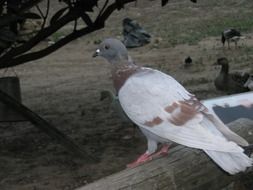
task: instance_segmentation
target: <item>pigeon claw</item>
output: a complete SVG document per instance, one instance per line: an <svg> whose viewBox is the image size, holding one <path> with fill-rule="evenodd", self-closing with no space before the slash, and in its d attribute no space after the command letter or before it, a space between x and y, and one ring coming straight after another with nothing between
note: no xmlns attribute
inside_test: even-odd
<svg viewBox="0 0 253 190"><path fill-rule="evenodd" d="M165 144L164 144L160 150L152 154L145 153L140 156L137 160L127 165L127 168L133 168L143 164L156 158L162 157L163 156L167 156L168 154L169 145Z"/></svg>
<svg viewBox="0 0 253 190"><path fill-rule="evenodd" d="M152 155L154 158L160 157L163 156L167 156L168 155L169 145L168 144L164 144L160 150L160 151L157 152Z"/></svg>
<svg viewBox="0 0 253 190"><path fill-rule="evenodd" d="M145 153L143 154L135 161L127 165L127 168L134 168L138 166L143 164L144 163L152 160L153 159L152 154Z"/></svg>

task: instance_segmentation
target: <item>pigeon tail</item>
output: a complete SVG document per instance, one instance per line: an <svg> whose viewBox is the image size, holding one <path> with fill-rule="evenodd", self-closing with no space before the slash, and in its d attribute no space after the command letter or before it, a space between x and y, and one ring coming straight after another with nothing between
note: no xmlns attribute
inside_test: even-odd
<svg viewBox="0 0 253 190"><path fill-rule="evenodd" d="M227 172L232 175L237 173L245 171L248 168L246 167L251 167L253 163L253 159L244 154L243 151L238 153L230 153L215 151L208 150L204 150L214 162L224 170Z"/></svg>
<svg viewBox="0 0 253 190"><path fill-rule="evenodd" d="M240 149L240 146L237 145L238 149L237 147L238 152L230 152L229 150L224 152L213 150L208 150L204 149L203 151L208 155L209 155L214 162L224 170L228 172L228 173L232 175L246 170L248 168L246 167L251 167L253 163L253 159L249 157L245 154L244 149ZM217 118L215 118L211 117L207 114L202 123L203 124L202 126L209 130L214 134L218 136L224 136L227 140L231 142L231 141L241 145L244 146L248 146L248 142L243 138L238 135L232 131L226 126Z"/></svg>
<svg viewBox="0 0 253 190"><path fill-rule="evenodd" d="M226 126L225 125L217 116L206 113L203 114L206 116L203 121L203 122L207 127L208 129L213 128L212 131L216 133L218 135L226 137L227 140L232 141L241 146L243 146L245 147L249 145L247 141L243 138L231 130ZM215 130L217 129L218 131Z"/></svg>

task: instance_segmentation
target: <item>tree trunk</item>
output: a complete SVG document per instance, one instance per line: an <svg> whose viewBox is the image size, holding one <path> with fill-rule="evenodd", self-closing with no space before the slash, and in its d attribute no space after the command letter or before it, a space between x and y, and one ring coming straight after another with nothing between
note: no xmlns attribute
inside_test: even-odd
<svg viewBox="0 0 253 190"><path fill-rule="evenodd" d="M203 151L182 146L179 145L169 151L169 155L166 157L160 158L147 163L133 169L127 169L77 189L81 190L132 190L136 189L141 190L220 190L225 187L229 186L237 186L238 190L242 190L246 186L247 188L252 190L253 172L250 171L232 176L226 173L217 166ZM241 119L229 124L229 127L234 131L246 139L250 144L253 143L253 121L251 120ZM238 184L243 186L238 187Z"/></svg>

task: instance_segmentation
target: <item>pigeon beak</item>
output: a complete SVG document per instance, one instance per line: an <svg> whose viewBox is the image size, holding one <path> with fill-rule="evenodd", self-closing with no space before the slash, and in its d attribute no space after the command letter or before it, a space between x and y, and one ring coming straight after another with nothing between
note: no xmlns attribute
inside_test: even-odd
<svg viewBox="0 0 253 190"><path fill-rule="evenodd" d="M97 49L93 55L92 57L96 57L100 55L100 49Z"/></svg>

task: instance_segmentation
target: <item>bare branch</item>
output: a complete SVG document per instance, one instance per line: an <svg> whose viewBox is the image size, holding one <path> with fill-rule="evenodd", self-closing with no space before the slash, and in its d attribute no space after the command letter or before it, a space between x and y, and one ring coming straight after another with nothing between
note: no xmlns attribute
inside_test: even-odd
<svg viewBox="0 0 253 190"><path fill-rule="evenodd" d="M13 22L17 21L19 18L19 16L17 15L9 14L11 15L2 16L0 19L0 28L4 26L6 26ZM43 0L33 0L32 2L32 0L22 5L19 10L19 13L23 13L28 10L35 6L40 2Z"/></svg>
<svg viewBox="0 0 253 190"><path fill-rule="evenodd" d="M77 27L77 19L75 19L74 22L74 26L73 31L76 31Z"/></svg>
<svg viewBox="0 0 253 190"><path fill-rule="evenodd" d="M37 5L35 6L39 13L42 18L44 19L44 15L42 11L39 6L40 5Z"/></svg>
<svg viewBox="0 0 253 190"><path fill-rule="evenodd" d="M25 43L17 47L11 49L0 57L0 69L10 67L17 65L22 64L29 61L41 58L55 51L66 44L75 39L79 37L90 33L100 29L104 27L105 22L108 18L115 10L119 8L117 3L115 2L107 6L108 2L106 1L99 15L94 22L91 19L86 13L78 12L74 9L70 9L69 12L54 22L54 24L46 27L42 29L38 32L36 36L35 36ZM64 38L58 41L54 44L44 49L34 52L24 54L35 46L44 39L48 37L54 33L68 23L76 20L81 17L88 26L80 30L75 30ZM122 0L121 4L123 5L137 0ZM48 7L49 9L49 4Z"/></svg>
<svg viewBox="0 0 253 190"><path fill-rule="evenodd" d="M95 23L95 24L104 25L105 22L112 13L114 11L117 9L118 9L117 3L115 2L113 3L107 7L105 11L99 16L96 18ZM136 1L137 0L122 0L122 2L120 3L125 4Z"/></svg>
<svg viewBox="0 0 253 190"><path fill-rule="evenodd" d="M70 42L84 35L88 34L97 30L101 29L103 27L90 27L88 26L80 30L75 31L68 35L64 38L58 41L54 44L44 49L39 51L26 54L25 54L9 60L9 61L4 64L0 64L0 69L8 67L10 67L22 64L32 60L39 59L53 52Z"/></svg>
<svg viewBox="0 0 253 190"><path fill-rule="evenodd" d="M108 4L109 0L106 0L103 6L98 15L98 17L100 17L102 13L103 13L105 9Z"/></svg>
<svg viewBox="0 0 253 190"><path fill-rule="evenodd" d="M41 30L42 29L44 28L46 23L46 19L47 19L50 7L50 0L47 0L46 12L45 15L43 14L42 10L41 10L39 5L37 3L36 8L37 9L40 15L43 20L43 22L41 26Z"/></svg>
<svg viewBox="0 0 253 190"><path fill-rule="evenodd" d="M84 22L89 26L92 26L93 24L93 22L90 18L86 13L81 13L81 17Z"/></svg>
<svg viewBox="0 0 253 190"><path fill-rule="evenodd" d="M36 45L43 39L51 35L59 29L68 23L76 19L76 14L71 14L71 12L68 13L54 23L54 25L51 25L41 30L38 34L28 41L22 45L16 48L11 49L11 50L1 57L0 58L0 64L5 64L16 56L20 55L23 53L24 53L29 50Z"/></svg>

